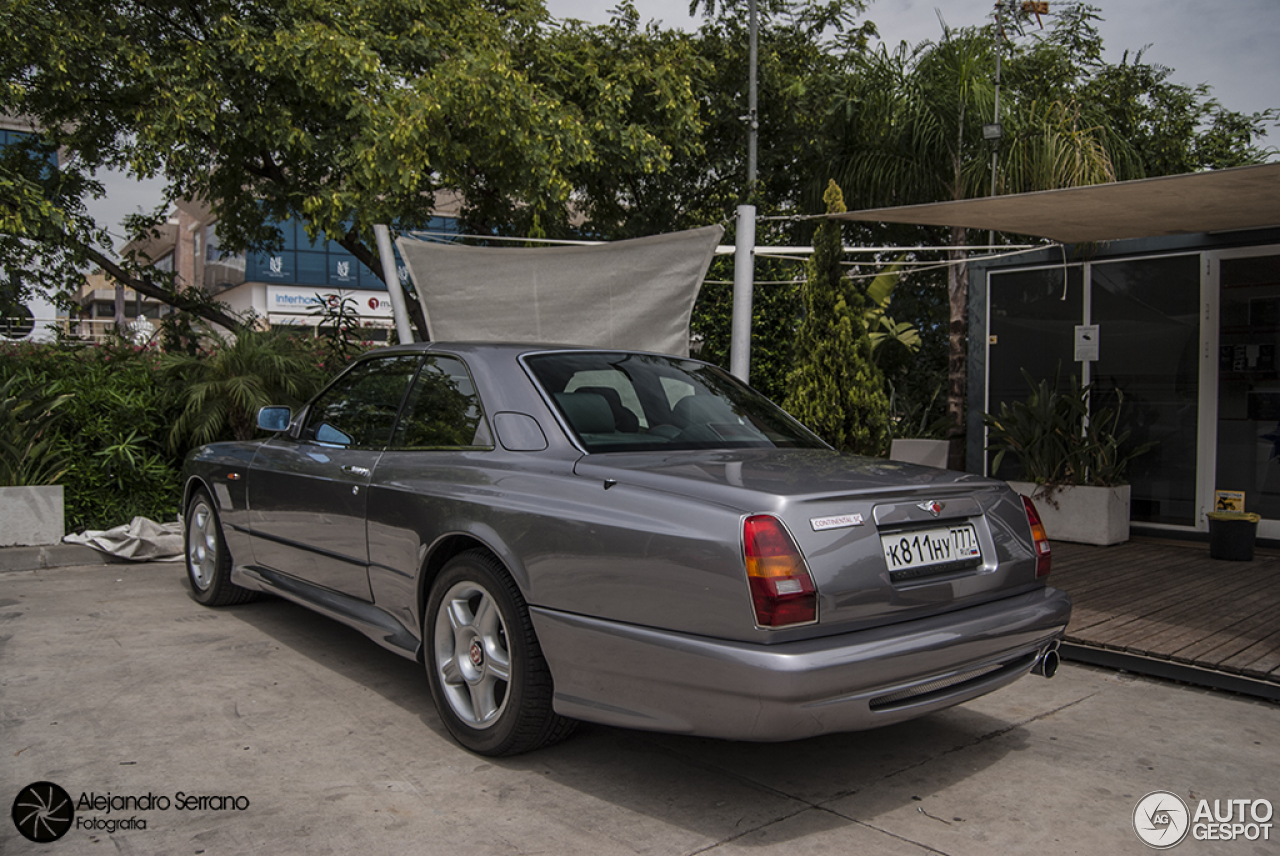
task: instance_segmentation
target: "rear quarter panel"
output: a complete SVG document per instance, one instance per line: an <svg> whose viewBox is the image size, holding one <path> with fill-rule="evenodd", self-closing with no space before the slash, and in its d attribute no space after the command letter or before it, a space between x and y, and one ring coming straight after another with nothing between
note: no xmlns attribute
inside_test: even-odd
<svg viewBox="0 0 1280 856"><path fill-rule="evenodd" d="M571 462L498 451L488 452L387 452L379 464L369 499L370 577L376 603L393 606L406 625L420 627L419 573L432 546L451 534L465 534L488 546L505 562L530 605L609 620L724 638L751 639L755 632L738 539L741 515L736 510L624 485L605 488L605 482L574 475Z"/></svg>

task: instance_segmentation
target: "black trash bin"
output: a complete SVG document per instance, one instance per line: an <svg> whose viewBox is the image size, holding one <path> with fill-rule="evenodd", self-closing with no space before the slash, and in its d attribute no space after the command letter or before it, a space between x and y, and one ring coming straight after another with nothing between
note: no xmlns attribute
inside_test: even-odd
<svg viewBox="0 0 1280 856"><path fill-rule="evenodd" d="M1234 561L1253 561L1257 525L1261 518L1257 513L1233 512L1212 512L1208 514L1210 538L1210 556L1215 559Z"/></svg>

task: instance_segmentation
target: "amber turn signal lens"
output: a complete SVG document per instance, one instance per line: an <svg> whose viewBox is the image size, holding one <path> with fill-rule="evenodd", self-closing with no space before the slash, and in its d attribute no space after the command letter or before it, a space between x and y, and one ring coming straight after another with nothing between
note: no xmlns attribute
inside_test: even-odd
<svg viewBox="0 0 1280 856"><path fill-rule="evenodd" d="M1032 500L1026 496L1021 496L1021 498L1030 528L1036 557L1036 577L1048 576L1051 568L1051 550L1047 534L1039 514Z"/></svg>

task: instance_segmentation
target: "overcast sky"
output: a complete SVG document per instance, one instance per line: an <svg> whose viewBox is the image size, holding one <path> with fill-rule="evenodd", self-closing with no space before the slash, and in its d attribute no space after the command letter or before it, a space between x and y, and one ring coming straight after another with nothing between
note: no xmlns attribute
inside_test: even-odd
<svg viewBox="0 0 1280 856"><path fill-rule="evenodd" d="M1146 61L1174 68L1173 81L1189 85L1210 84L1217 99L1230 109L1251 113L1280 105L1280 0L1093 0L1102 10L1101 32L1109 61L1118 61L1124 50L1134 51L1147 46ZM867 17L877 25L882 39L891 44L936 39L941 32L939 13L949 26L960 27L983 23L992 12L994 0L881 0L871 3ZM141 185L115 176L108 178L108 198L90 205L91 212L115 231L124 215L158 204L159 182ZM643 20L658 20L668 26L690 29L697 25L688 15L689 0L634 0ZM548 9L555 17L572 17L604 23L615 3L608 0L547 0ZM1270 140L1280 140L1280 129L1272 129Z"/></svg>

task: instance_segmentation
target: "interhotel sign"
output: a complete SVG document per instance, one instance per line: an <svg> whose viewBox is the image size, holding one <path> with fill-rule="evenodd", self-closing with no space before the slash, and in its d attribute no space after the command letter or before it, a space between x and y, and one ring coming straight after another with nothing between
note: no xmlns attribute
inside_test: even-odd
<svg viewBox="0 0 1280 856"><path fill-rule="evenodd" d="M273 315L313 316L321 306L322 301L327 301L332 305L345 298L353 300L359 317L393 319L393 312L387 292L356 289L343 289L339 290L302 286L275 286L267 285L268 312Z"/></svg>

